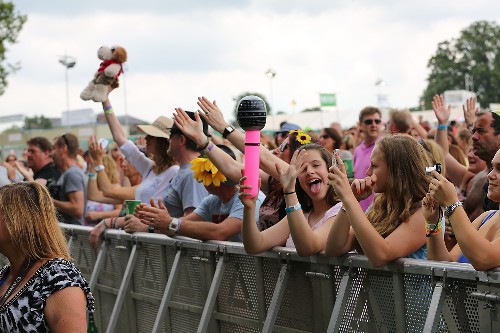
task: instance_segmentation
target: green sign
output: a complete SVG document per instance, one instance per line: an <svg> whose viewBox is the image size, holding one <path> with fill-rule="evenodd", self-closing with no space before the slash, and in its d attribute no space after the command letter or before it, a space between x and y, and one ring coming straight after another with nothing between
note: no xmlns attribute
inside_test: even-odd
<svg viewBox="0 0 500 333"><path fill-rule="evenodd" d="M334 93L320 93L320 106L336 106L336 94Z"/></svg>

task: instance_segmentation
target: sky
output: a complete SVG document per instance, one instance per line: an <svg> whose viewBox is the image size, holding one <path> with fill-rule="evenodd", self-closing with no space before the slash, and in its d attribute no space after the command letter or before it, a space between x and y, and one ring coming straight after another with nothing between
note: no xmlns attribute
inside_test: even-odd
<svg viewBox="0 0 500 333"><path fill-rule="evenodd" d="M15 0L16 10L29 17L19 36L18 43L8 47L7 62L22 65L21 69L10 77L6 93L0 97L1 115L21 114L32 116L60 117L62 112L67 110L65 68L57 59L68 54L76 59L76 66L68 71L69 110L90 108L97 112L103 111L100 104L79 99L79 95L100 65L96 50L102 45L121 45L129 51L124 75L120 76L121 87L111 93L110 98L117 115L128 114L150 122L162 115L171 116L176 106L195 111L197 96L204 96L216 101L227 119L232 119L236 97L245 92L257 92L265 95L274 110L292 114L307 108L319 106L319 93L336 93L340 121L346 126L353 124L361 108L377 104L377 95L384 94L392 108L415 107L426 85L427 63L441 41L457 38L461 30L477 20L500 21L500 1L475 1L423 0L419 1L319 0L199 0L95 1L35 1ZM273 69L277 75L271 80L265 74L268 69ZM376 80L384 80L385 86L375 86Z"/></svg>

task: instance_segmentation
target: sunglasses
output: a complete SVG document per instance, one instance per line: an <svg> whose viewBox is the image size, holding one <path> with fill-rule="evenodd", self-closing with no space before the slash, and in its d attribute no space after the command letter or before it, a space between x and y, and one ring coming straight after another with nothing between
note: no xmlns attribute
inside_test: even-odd
<svg viewBox="0 0 500 333"><path fill-rule="evenodd" d="M284 131L282 132L275 132L274 135L276 137L287 137L289 133L290 132Z"/></svg>
<svg viewBox="0 0 500 333"><path fill-rule="evenodd" d="M381 123L381 119L367 119L362 122L366 125L372 125L375 121L375 124L379 124Z"/></svg>
<svg viewBox="0 0 500 333"><path fill-rule="evenodd" d="M288 141L284 141L284 143L283 141L279 147L280 152L284 152L287 148L289 144Z"/></svg>
<svg viewBox="0 0 500 333"><path fill-rule="evenodd" d="M7 162L17 161L16 160L16 159L8 159Z"/></svg>

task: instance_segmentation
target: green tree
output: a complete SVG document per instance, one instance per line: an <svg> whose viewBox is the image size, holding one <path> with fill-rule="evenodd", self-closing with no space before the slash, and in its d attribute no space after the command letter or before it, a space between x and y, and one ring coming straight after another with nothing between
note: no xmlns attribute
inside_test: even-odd
<svg viewBox="0 0 500 333"><path fill-rule="evenodd" d="M47 118L42 115L43 116L27 117L24 120L24 127L22 127L26 130L35 129L48 129L52 128L52 124L51 120Z"/></svg>
<svg viewBox="0 0 500 333"><path fill-rule="evenodd" d="M441 94L446 90L465 89L465 75L470 75L473 80L474 90L482 105L500 102L500 27L494 22L478 21L461 31L458 38L439 43L436 53L430 59L427 66L430 71L428 79L428 84L421 99L426 108L431 108L432 97L436 94Z"/></svg>
<svg viewBox="0 0 500 333"><path fill-rule="evenodd" d="M16 43L19 33L27 19L27 17L16 12L13 3L9 2L0 1L0 96L4 93L8 84L7 77L10 74L20 69L20 65L18 64L14 65L5 63L6 57L7 45Z"/></svg>
<svg viewBox="0 0 500 333"><path fill-rule="evenodd" d="M235 106L233 110L233 111L234 118L233 125L237 125L237 121L236 120L238 104L241 99L246 96L253 95L260 97L264 102L266 106L267 114L270 115L272 114L271 109L271 107L264 95L259 93L253 92L244 92L239 95L235 98L233 99L235 102Z"/></svg>

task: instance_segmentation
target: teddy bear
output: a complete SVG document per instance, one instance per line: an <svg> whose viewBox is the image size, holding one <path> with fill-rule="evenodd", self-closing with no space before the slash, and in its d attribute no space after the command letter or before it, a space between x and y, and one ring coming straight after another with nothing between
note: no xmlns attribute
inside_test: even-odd
<svg viewBox="0 0 500 333"><path fill-rule="evenodd" d="M81 92L80 96L82 100L92 100L95 102L104 102L107 98L109 87L116 88L119 86L118 78L123 72L122 64L127 61L127 52L123 47L117 46L112 47L102 46L98 50L97 55L102 61L96 73L85 89Z"/></svg>

